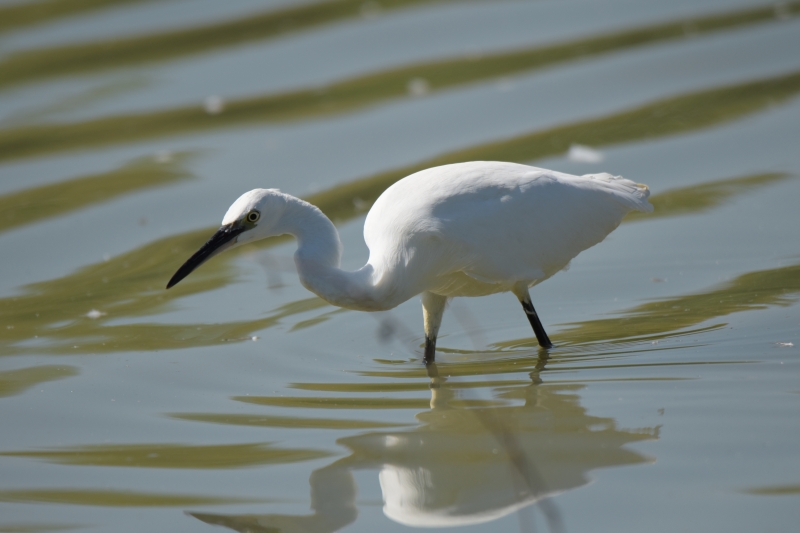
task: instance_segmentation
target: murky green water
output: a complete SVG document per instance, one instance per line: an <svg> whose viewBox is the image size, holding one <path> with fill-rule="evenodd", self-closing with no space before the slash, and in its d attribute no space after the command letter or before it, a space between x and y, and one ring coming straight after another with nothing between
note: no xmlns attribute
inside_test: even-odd
<svg viewBox="0 0 800 533"><path fill-rule="evenodd" d="M248 532L400 531L412 527L452 526L465 531L790 531L797 527L800 492L800 209L800 3L739 1L289 0L218 2L211 0L11 0L0 7L0 532L89 531L212 531L211 524ZM337 222L345 247L345 267L358 268L367 259L360 228L371 202L395 180L427 166L476 159L512 160L579 174L607 171L650 185L655 213L630 218L605 241L531 293L556 348L541 353L517 302L510 294L453 301L442 328L436 378L421 364L421 309L417 300L379 316L336 309L302 289L292 269L293 242L277 240L219 255L169 292L163 288L175 269L212 233L230 203L250 187L277 187L312 201ZM585 162L568 154L575 143L599 150L603 161Z"/></svg>

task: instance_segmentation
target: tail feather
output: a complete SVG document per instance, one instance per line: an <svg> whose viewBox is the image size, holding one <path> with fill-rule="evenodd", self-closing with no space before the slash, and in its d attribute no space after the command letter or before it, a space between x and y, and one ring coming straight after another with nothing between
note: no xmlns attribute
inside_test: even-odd
<svg viewBox="0 0 800 533"><path fill-rule="evenodd" d="M636 183L620 176L616 176L606 173L600 173L598 174L587 174L582 177L602 182L619 200L631 209L646 212L652 212L654 208L648 200L650 195L650 191L647 185Z"/></svg>

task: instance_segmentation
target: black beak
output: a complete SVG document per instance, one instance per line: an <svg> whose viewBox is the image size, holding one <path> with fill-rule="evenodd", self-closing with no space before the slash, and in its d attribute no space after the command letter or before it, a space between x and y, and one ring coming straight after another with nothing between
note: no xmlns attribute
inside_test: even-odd
<svg viewBox="0 0 800 533"><path fill-rule="evenodd" d="M225 250L236 242L236 237L247 229L242 225L233 223L222 227L193 255L180 267L167 284L166 288L169 289L187 276L195 269L211 257Z"/></svg>

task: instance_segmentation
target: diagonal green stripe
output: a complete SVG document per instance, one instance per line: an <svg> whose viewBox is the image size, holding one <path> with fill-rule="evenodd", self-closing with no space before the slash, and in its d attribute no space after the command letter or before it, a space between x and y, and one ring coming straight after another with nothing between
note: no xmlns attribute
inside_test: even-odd
<svg viewBox="0 0 800 533"><path fill-rule="evenodd" d="M345 80L321 88L317 87L228 101L220 114L207 114L200 104L153 112L113 116L68 124L48 124L0 130L0 161L48 153L149 139L170 135L229 127L241 124L305 119L356 110L392 99L406 97L409 80L422 77L434 91L544 67L575 59L683 37L688 24L696 34L742 27L775 19L774 8L768 7L732 12L691 20L631 29L600 36L548 46L513 51L479 57L462 57L412 65ZM9 79L8 64L0 62L0 84ZM800 1L787 5L800 12ZM19 60L30 68L29 59ZM48 52L45 56L50 60L53 56ZM50 72L51 67L41 67Z"/></svg>

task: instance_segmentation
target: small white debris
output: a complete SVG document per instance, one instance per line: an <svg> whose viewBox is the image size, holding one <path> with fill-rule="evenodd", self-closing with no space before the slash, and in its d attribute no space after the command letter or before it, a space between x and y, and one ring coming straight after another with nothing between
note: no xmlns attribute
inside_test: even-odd
<svg viewBox="0 0 800 533"><path fill-rule="evenodd" d="M567 156L570 161L582 163L597 163L603 161L604 157L603 153L590 147L578 144L572 144L569 149Z"/></svg>
<svg viewBox="0 0 800 533"><path fill-rule="evenodd" d="M260 337L256 336L252 336L251 339L254 342L258 340L259 340Z"/></svg>
<svg viewBox="0 0 800 533"><path fill-rule="evenodd" d="M407 86L407 90L410 95L414 97L418 97L423 96L429 92L430 88L429 84L427 80L423 78L414 78L409 81Z"/></svg>
<svg viewBox="0 0 800 533"><path fill-rule="evenodd" d="M154 161L160 164L165 164L169 163L173 161L173 153L169 150L160 150L155 154Z"/></svg>
<svg viewBox="0 0 800 533"><path fill-rule="evenodd" d="M207 113L213 115L221 113L224 109L225 105L225 101L221 96L215 95L211 95L206 98L204 102L204 108Z"/></svg>
<svg viewBox="0 0 800 533"><path fill-rule="evenodd" d="M780 347L792 347L795 345L791 342L777 342L776 344Z"/></svg>
<svg viewBox="0 0 800 533"><path fill-rule="evenodd" d="M106 315L107 313L94 309L91 309L85 316L91 319L97 319L101 317Z"/></svg>
<svg viewBox="0 0 800 533"><path fill-rule="evenodd" d="M371 204L369 202L365 201L359 197L354 197L352 200L354 206L357 211L365 211L369 208Z"/></svg>

